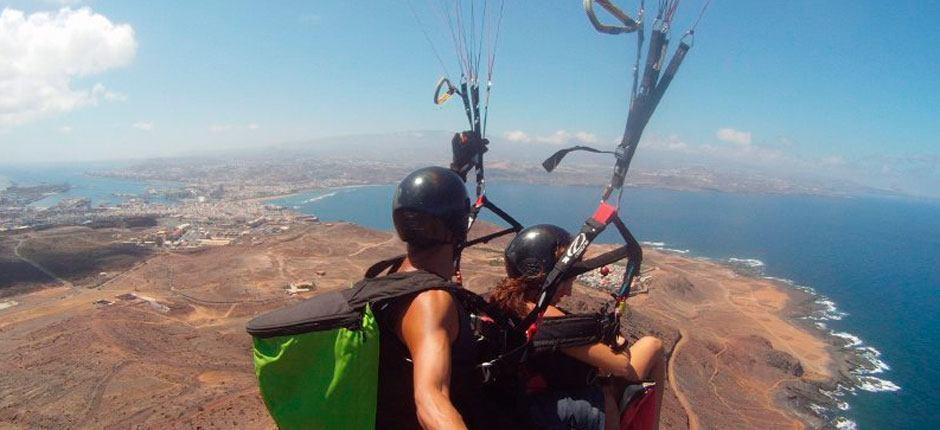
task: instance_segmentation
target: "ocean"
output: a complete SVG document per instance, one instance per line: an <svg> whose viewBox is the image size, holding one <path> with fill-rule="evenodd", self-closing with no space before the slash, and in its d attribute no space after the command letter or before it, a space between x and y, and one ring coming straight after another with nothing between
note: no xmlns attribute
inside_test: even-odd
<svg viewBox="0 0 940 430"><path fill-rule="evenodd" d="M811 323L843 342L866 360L855 372L855 383L828 394L842 404L841 408L824 412L839 428L940 429L940 415L933 410L940 405L940 396L932 384L940 378L940 367L933 364L933 355L940 347L940 203L894 198L853 198L689 192L649 189L627 189L620 212L639 240L651 246L748 267L816 294L822 311L809 317ZM488 197L524 224L551 222L575 231L596 206L601 187L575 187L503 183L489 186ZM270 202L329 220L346 220L376 229L391 230L390 206L393 185L327 189L279 199ZM599 241L616 242L615 232L604 232Z"/></svg>
<svg viewBox="0 0 940 430"><path fill-rule="evenodd" d="M0 191L13 184L22 185L57 184L68 183L72 187L69 191L53 195L31 203L31 207L44 208L53 206L65 199L76 198L88 198L93 206L117 204L127 199L127 196L136 195L147 198L152 201L163 201L167 200L157 196L146 196L147 190L152 188L160 190L173 188L180 185L171 182L153 181L146 182L91 176L85 173L112 169L122 164L113 163L90 163L33 164L29 165L0 165Z"/></svg>

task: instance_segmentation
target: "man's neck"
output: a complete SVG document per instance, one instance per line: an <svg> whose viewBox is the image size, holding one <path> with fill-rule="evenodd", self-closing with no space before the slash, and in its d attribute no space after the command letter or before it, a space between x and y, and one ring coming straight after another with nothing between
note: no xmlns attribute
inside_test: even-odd
<svg viewBox="0 0 940 430"><path fill-rule="evenodd" d="M453 245L449 244L443 244L431 248L416 250L409 247L406 257L399 270L401 272L421 270L438 275L446 279L450 279L454 274Z"/></svg>

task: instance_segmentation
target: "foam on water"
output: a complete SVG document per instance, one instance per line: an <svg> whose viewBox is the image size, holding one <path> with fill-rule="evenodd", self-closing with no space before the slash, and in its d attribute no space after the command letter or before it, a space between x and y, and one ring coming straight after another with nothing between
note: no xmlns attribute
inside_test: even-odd
<svg viewBox="0 0 940 430"><path fill-rule="evenodd" d="M865 391L872 392L891 392L898 391L902 388L891 381L872 376L859 376L858 378L860 382L859 388Z"/></svg>
<svg viewBox="0 0 940 430"><path fill-rule="evenodd" d="M832 331L829 334L832 336L840 338L845 340L848 342L845 346L846 348L850 348L862 345L863 341L858 337L849 333Z"/></svg>
<svg viewBox="0 0 940 430"><path fill-rule="evenodd" d="M301 204L308 204L335 196L338 192L336 191L318 196L302 201Z"/></svg>
<svg viewBox="0 0 940 430"><path fill-rule="evenodd" d="M764 262L758 259L744 258L730 257L732 258L728 258L728 262L737 265L742 265L751 268L760 268L765 266Z"/></svg>
<svg viewBox="0 0 940 430"><path fill-rule="evenodd" d="M648 246L661 251L682 254L689 254L691 251L688 249L678 249L670 248L666 247L666 243L659 241L641 241L640 243L645 246Z"/></svg>
<svg viewBox="0 0 940 430"><path fill-rule="evenodd" d="M18 302L11 300L7 301L0 302L0 310L11 308L18 305Z"/></svg>
<svg viewBox="0 0 940 430"><path fill-rule="evenodd" d="M820 298L816 300L816 303L822 307L822 311L823 317L829 320L840 320L849 315L848 313L838 310L834 302L830 299L824 296L820 296Z"/></svg>
<svg viewBox="0 0 940 430"><path fill-rule="evenodd" d="M857 430L857 424L853 421L847 418L840 416L835 419L832 423L837 429L844 430Z"/></svg>
<svg viewBox="0 0 940 430"><path fill-rule="evenodd" d="M889 365L880 359L881 352L874 348L869 346L859 347L858 349L862 356L866 359L865 368L868 374L878 374L891 369Z"/></svg>
<svg viewBox="0 0 940 430"><path fill-rule="evenodd" d="M866 345L859 336L842 331L829 330L828 321L841 321L850 314L838 309L834 301L827 297L818 293L812 287L800 285L789 279L767 276L762 277L803 291L816 297L814 301L816 308L812 313L801 318L813 322L813 326L832 337L839 339L842 349L851 351L859 359L856 367L850 370L850 387L839 383L834 391L830 391L819 389L820 393L831 399L839 411L848 411L851 405L843 399L847 394L854 394L858 390L873 392L889 392L901 390L900 386L891 381L873 376L891 369L881 358L881 352L872 346ZM857 423L843 416L833 417L833 412L818 404L810 404L809 408L821 417L830 419L833 426L842 429L857 429ZM731 265L742 266L762 272L766 264L756 259L731 257L727 260Z"/></svg>

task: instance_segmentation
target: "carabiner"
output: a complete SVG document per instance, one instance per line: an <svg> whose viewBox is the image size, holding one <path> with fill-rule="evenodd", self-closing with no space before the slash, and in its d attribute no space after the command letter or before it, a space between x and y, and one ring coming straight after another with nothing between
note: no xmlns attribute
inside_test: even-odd
<svg viewBox="0 0 940 430"><path fill-rule="evenodd" d="M447 101L454 93L459 93L456 87L454 87L451 83L446 77L442 77L437 83L434 95L434 103L437 105L441 105ZM446 93L441 94L441 90L445 85L446 83L447 89Z"/></svg>

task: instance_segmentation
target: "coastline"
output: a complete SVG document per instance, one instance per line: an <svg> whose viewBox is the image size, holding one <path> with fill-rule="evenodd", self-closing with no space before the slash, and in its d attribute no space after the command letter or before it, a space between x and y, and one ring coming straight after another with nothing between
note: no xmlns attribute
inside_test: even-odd
<svg viewBox="0 0 940 430"><path fill-rule="evenodd" d="M366 184L362 184L338 186L315 187L313 188L299 190L294 192L261 197L255 197L242 200L242 201L250 203L269 203L275 200L290 198L313 192L327 191L328 195L319 196L314 198L315 199L327 198L335 195L335 191L381 186L389 185L385 183L368 183ZM303 203L308 203L315 200L311 199Z"/></svg>
<svg viewBox="0 0 940 430"><path fill-rule="evenodd" d="M857 429L857 424L845 414L853 407L846 396L860 390L875 392L885 392L901 390L899 386L890 381L873 376L890 369L889 365L880 359L881 353L856 335L831 329L826 322L841 320L849 315L839 309L832 300L811 287L800 285L788 279L764 275L765 263L757 259L732 257L725 260L717 260L701 256L692 255L689 249L669 249L664 242L643 242L644 246L686 258L721 265L743 276L759 281L768 281L787 298L780 314L789 323L801 329L814 338L826 344L825 350L828 357L827 372L815 375L806 375L799 381L782 384L777 401L789 409L808 427L828 426L841 429Z"/></svg>

